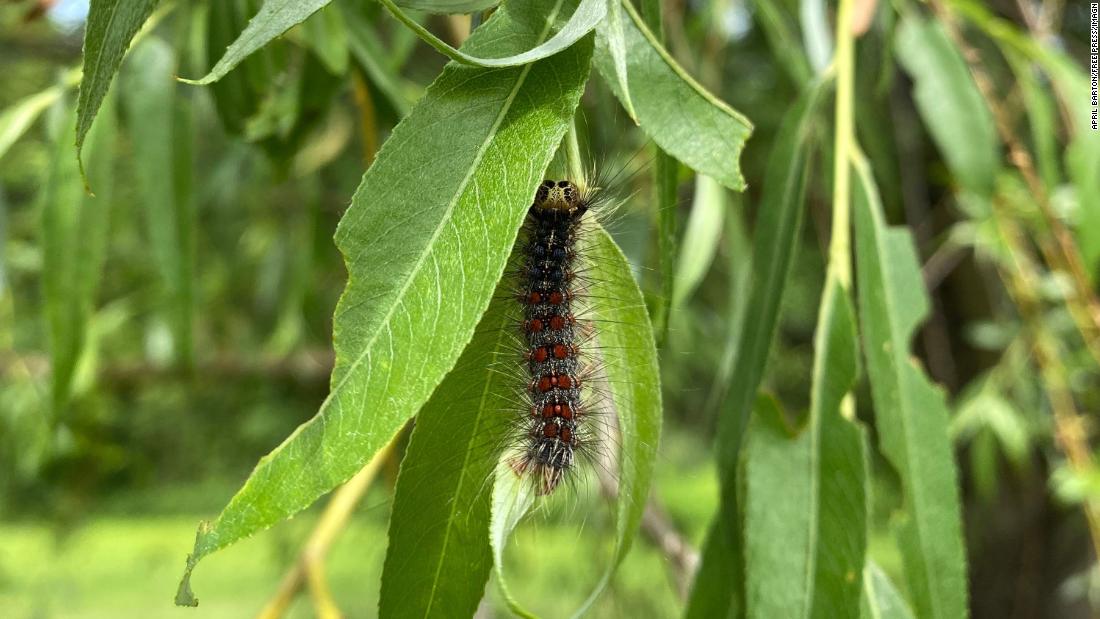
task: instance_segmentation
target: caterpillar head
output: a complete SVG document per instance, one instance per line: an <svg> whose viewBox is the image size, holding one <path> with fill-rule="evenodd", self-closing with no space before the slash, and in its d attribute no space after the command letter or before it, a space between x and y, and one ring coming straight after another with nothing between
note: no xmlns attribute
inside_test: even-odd
<svg viewBox="0 0 1100 619"><path fill-rule="evenodd" d="M559 211L571 213L584 205L582 191L572 182L565 180L556 181L552 180L545 180L538 188L533 205L535 209L551 211Z"/></svg>

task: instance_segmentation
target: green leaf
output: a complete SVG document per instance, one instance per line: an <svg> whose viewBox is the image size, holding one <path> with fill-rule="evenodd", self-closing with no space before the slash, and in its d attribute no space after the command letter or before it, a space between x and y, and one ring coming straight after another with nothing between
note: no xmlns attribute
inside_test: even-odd
<svg viewBox="0 0 1100 619"><path fill-rule="evenodd" d="M248 23L244 30L232 43L207 75L197 80L180 79L185 83L200 85L210 84L219 80L251 54L294 26L304 21L311 15L328 4L332 0L265 0L256 14Z"/></svg>
<svg viewBox="0 0 1100 619"><path fill-rule="evenodd" d="M861 602L861 619L914 619L914 614L900 593L886 574L872 561L868 561L863 573L863 594Z"/></svg>
<svg viewBox="0 0 1100 619"><path fill-rule="evenodd" d="M627 63L622 11L620 0L607 0L607 17L597 27L597 44L600 49L606 49L611 57L617 89L624 108L628 115L637 122L637 117L630 94L627 69Z"/></svg>
<svg viewBox="0 0 1100 619"><path fill-rule="evenodd" d="M613 557L596 588L576 615L583 613L603 590L630 548L643 515L656 458L662 420L660 377L653 331L643 298L624 254L603 229L592 232L592 244L588 249L592 267L591 298L593 320L598 327L597 339L607 383L602 389L609 393L618 423L618 494L616 498L616 532Z"/></svg>
<svg viewBox="0 0 1100 619"><path fill-rule="evenodd" d="M78 83L78 73L72 72L65 77L62 84L55 85L18 101L0 113L0 160L11 147L33 124L40 115L63 96L69 87Z"/></svg>
<svg viewBox="0 0 1100 619"><path fill-rule="evenodd" d="M76 145L79 151L126 51L132 39L155 8L158 0L91 0L84 34L83 73L79 90L77 108Z"/></svg>
<svg viewBox="0 0 1100 619"><path fill-rule="evenodd" d="M65 117L64 126L56 132L56 144L48 182L44 186L42 209L43 289L50 345L52 409L55 419L62 413L70 398L75 370L85 347L105 258L112 196L113 147L117 132L114 97L109 95L103 100L102 111L88 134L89 180L97 189L95 196L85 193L77 162L71 153L72 139L75 135L75 118L70 107L64 105Z"/></svg>
<svg viewBox="0 0 1100 619"><path fill-rule="evenodd" d="M528 66L502 70L481 70L449 65L394 131L367 172L336 232L336 241L346 260L350 280L334 317L336 361L330 394L317 414L263 460L213 525L201 525L176 602L195 604L189 585L190 571L203 556L268 527L308 506L319 496L352 476L426 401L468 343L498 281L536 187L570 123L588 73L592 43L584 42L557 56ZM513 11L499 11L472 35L468 44L484 47L487 40L529 46L549 38L551 25L526 8L536 0L513 1Z"/></svg>
<svg viewBox="0 0 1100 619"><path fill-rule="evenodd" d="M623 22L629 87L636 118L644 132L666 152L698 172L711 176L725 186L738 191L745 187L738 163L741 151L753 127L748 119L713 95L687 74L658 41L628 0L622 0L622 6L628 16ZM620 102L625 102L625 93L618 86L614 55L604 42L597 40L596 66Z"/></svg>
<svg viewBox="0 0 1100 619"><path fill-rule="evenodd" d="M948 413L943 393L931 384L910 356L909 348L914 329L928 312L928 302L911 237L907 230L887 228L871 172L863 159L856 163L855 206L857 266L861 329L882 452L899 474L904 498L903 519L896 532L916 613L919 617L954 618L967 616L966 566L962 538L957 476L948 429Z"/></svg>
<svg viewBox="0 0 1100 619"><path fill-rule="evenodd" d="M348 35L343 18L336 5L318 11L301 24L307 43L329 71L335 75L342 75L346 72L348 64Z"/></svg>
<svg viewBox="0 0 1100 619"><path fill-rule="evenodd" d="M498 463L493 496L490 530L490 538L494 562L494 571L502 594L510 610L518 616L530 619L537 617L518 603L509 589L503 572L504 558L504 551L514 529L535 503L536 497L535 485L513 473L506 454Z"/></svg>
<svg viewBox="0 0 1100 619"><path fill-rule="evenodd" d="M744 506L746 591L746 615L752 617L859 617L861 584L867 531L867 455L863 433L854 423L841 416L841 401L854 385L858 372L858 351L854 315L849 299L834 276L826 282L814 345L815 354L811 394L811 407L806 427L796 436L788 429L776 402L766 396L759 399L745 439L744 471L745 489Z"/></svg>
<svg viewBox="0 0 1100 619"><path fill-rule="evenodd" d="M751 328L742 329L732 379L718 423L718 469L722 479L722 497L718 512L712 522L702 554L702 560L687 608L687 616L693 618L736 616L743 608L741 552L741 529L737 504L736 471L742 438L778 323L779 308L796 251L802 218L804 190L809 173L810 141L815 115L827 89L827 82L819 81L810 87L786 116L768 162L752 259L753 269L749 300L743 323Z"/></svg>
<svg viewBox="0 0 1100 619"><path fill-rule="evenodd" d="M473 616L483 595L492 564L489 530L493 474L515 410L513 399L514 383L506 372L485 370L517 363L513 331L516 320L507 305L516 303L507 292L512 282L503 282L463 354L420 412L401 466L390 520L389 541L381 583L380 617Z"/></svg>
<svg viewBox="0 0 1100 619"><path fill-rule="evenodd" d="M399 116L403 117L407 113L413 98L407 94L409 89L404 86L399 73L384 61L386 54L380 43L376 32L361 13L352 7L347 8L341 7L348 36L348 44L351 52L378 91L383 95Z"/></svg>
<svg viewBox="0 0 1100 619"><path fill-rule="evenodd" d="M709 269L717 253L727 208L725 190L721 185L706 175L697 175L695 185L695 193L685 232L681 243L672 297L673 308L679 306L692 295Z"/></svg>
<svg viewBox="0 0 1100 619"><path fill-rule="evenodd" d="M149 232L149 244L162 284L162 306L173 336L174 356L178 362L188 366L192 359L191 327L193 312L192 284L194 255L193 239L195 216L189 185L191 171L190 152L191 133L181 117L176 97L177 84L173 80L177 61L170 46L160 39L150 38L135 49L125 71L123 99L133 146L137 187L142 201Z"/></svg>
<svg viewBox="0 0 1100 619"><path fill-rule="evenodd" d="M393 15L435 49L455 62L478 67L511 67L529 63L555 54L567 48L592 31L605 18L608 0L581 0L570 18L553 37L533 47L518 45L514 42L498 41L492 43L493 49L486 49L484 44L469 44L462 46L467 52L457 50L440 39L406 14L391 0L379 0ZM546 4L551 10L537 10L547 20L552 22L561 18L560 4ZM498 9L504 11L513 11L517 8L507 4ZM487 51L494 53L488 56L477 56ZM508 54L501 57L500 53ZM533 15L525 17L530 19Z"/></svg>
<svg viewBox="0 0 1100 619"><path fill-rule="evenodd" d="M915 82L914 100L924 123L960 186L982 197L991 197L1000 163L1000 149L993 118L969 72L966 63L938 22L909 15L903 19L896 38L895 51L900 62Z"/></svg>
<svg viewBox="0 0 1100 619"><path fill-rule="evenodd" d="M403 8L418 10L439 14L450 14L471 13L488 9L500 4L500 0L395 0L395 4Z"/></svg>
<svg viewBox="0 0 1100 619"><path fill-rule="evenodd" d="M675 280L676 261L678 249L677 222L679 163L655 145L655 174L656 196L655 206L657 224L656 228L660 277L660 295L654 304L655 326L659 343L663 344L667 336L671 317Z"/></svg>
<svg viewBox="0 0 1100 619"><path fill-rule="evenodd" d="M517 41L504 39L492 40L488 37L480 37L463 45L464 51L457 50L444 42L403 12L392 0L379 0L391 13L433 47L456 62L477 67L512 67L527 64L553 55L572 45L594 29L603 18L606 10L605 0L581 0L569 21L550 38L537 44L517 45ZM190 84L205 85L219 80L249 55L328 4L332 0L267 0L258 13L208 74L198 80L182 80ZM556 22L560 17L561 2L546 5L556 10L544 12L532 6L526 10L546 16L546 23ZM475 55L485 51L503 56L481 57ZM536 18L536 14L512 17L516 20ZM505 5L499 10L509 12L517 9Z"/></svg>

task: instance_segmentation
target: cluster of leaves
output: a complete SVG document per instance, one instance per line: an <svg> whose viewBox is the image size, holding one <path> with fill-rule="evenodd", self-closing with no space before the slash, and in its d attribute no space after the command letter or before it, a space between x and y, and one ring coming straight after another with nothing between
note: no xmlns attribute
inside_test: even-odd
<svg viewBox="0 0 1100 619"><path fill-rule="evenodd" d="M532 193L559 151L587 88L612 98L655 145L652 232L658 280L637 282L617 240L600 230L593 237L593 307L619 432L614 527L605 568L582 612L599 595L630 548L645 509L661 428L661 379L684 382L692 367L658 367L655 340L674 353L686 308L705 288L720 247L730 255L723 292L733 297L720 319L726 343L704 411L719 409L716 449L721 493L686 607L687 616L962 617L968 613L966 555L952 438L969 444L974 478L988 495L999 450L1023 468L1037 437L1050 436L1048 417L1021 412L1041 409L1049 384L1031 373L1033 330L1011 313L974 329L979 345L1003 351L1003 358L963 389L953 421L944 395L911 358L910 345L930 307L912 234L885 222L899 198L899 156L872 104L852 99L853 88L881 98L901 67L914 85L913 104L944 164L945 191L960 214L938 251L967 247L1012 285L1019 277L1021 248L1006 219L1041 241L1046 225L1027 187L1005 161L994 117L946 24L905 3L881 8L855 51L849 2L842 0L835 43L821 2L803 1L801 46L785 7L751 2L775 64L789 76L792 105L759 106L762 126L778 128L759 162L738 163L752 125L687 72L667 49L660 1L598 0L380 0L381 7L337 0L174 3L93 1L85 31L83 69L0 114L0 157L46 110L56 151L41 200L42 288L50 356L50 423L61 427L95 371L94 316L109 238L107 209L121 185L114 162L121 147L129 148L156 281L157 327L145 346L182 372L196 366L195 258L215 233L197 223L196 209L235 168L204 169L195 148L231 150L233 142L197 145L192 127L214 114L227 134L264 153L271 176L315 196L325 167L362 171L362 162L344 155L354 122L338 100L350 82L356 91L368 166L335 232L348 279L331 324L335 363L321 409L264 459L214 522L201 524L176 601L194 605L190 575L201 558L298 513L354 475L416 418L394 493L380 614L474 614L493 568L513 612L529 614L507 591L502 558L509 535L533 501L507 470L485 491L498 463L505 377L492 370L508 352L501 279ZM1069 125L1061 162L1049 79L1060 101L1082 105L1087 83L1078 66L971 2L954 0L936 6L970 26L1002 55L1023 95L1039 170L1088 266L1100 259L1098 142L1079 125ZM764 390L804 243L803 214L819 195L832 195L832 237L821 296L811 301L812 357L788 400L809 404L804 414L791 414ZM1081 301L1054 266L1041 273L1041 321L1063 345L1071 394L1084 399L1097 374L1088 339L1068 316ZM317 206L304 216L303 263L287 267L289 310L276 318L266 350L282 354L301 341L317 238L329 222ZM868 546L877 528L872 492L884 476L897 491L888 537L901 563L881 569ZM422 11L432 15L488 11L488 17L457 49L433 34ZM751 244L730 192L745 190L744 176L763 179ZM694 200L682 237L677 230L677 186L688 169L696 174ZM1091 469L1065 472L1065 495L1088 501ZM731 68L710 57L700 64L703 81L717 90ZM815 158L834 163L833 182L815 182ZM430 56L410 67L418 39L450 61ZM854 69L876 64L878 83L862 84ZM684 31L712 31L704 11ZM395 125L377 155L373 146L383 124ZM414 71L426 69L431 85L421 92ZM384 33L378 26L387 12L400 24ZM670 409L698 403L670 394ZM864 377L871 393L855 402ZM74 109L67 95L80 81Z"/></svg>

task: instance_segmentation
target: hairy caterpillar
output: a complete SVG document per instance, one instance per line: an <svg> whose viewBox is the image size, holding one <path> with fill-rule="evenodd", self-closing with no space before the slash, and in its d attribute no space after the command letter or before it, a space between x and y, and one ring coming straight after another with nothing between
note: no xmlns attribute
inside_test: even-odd
<svg viewBox="0 0 1100 619"><path fill-rule="evenodd" d="M513 469L520 475L531 474L539 495L552 493L574 465L576 451L591 448L594 435L586 423L591 412L581 388L586 369L581 366L582 331L587 327L575 317L573 305L578 289L578 237L583 216L591 208L595 190L566 180L545 180L538 188L525 223L527 237L522 246L522 262L520 266L518 299L522 307L522 324L530 406L528 415L521 424L520 452L512 460Z"/></svg>

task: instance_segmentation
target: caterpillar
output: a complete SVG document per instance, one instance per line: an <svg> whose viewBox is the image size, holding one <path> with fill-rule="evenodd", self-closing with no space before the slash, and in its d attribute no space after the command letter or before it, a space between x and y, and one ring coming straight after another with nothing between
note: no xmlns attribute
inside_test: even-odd
<svg viewBox="0 0 1100 619"><path fill-rule="evenodd" d="M521 246L518 299L522 308L522 329L528 384L526 389L530 406L528 415L521 425L520 452L513 460L513 469L520 475L530 474L540 495L551 494L575 465L576 451L590 447L593 434L585 428L589 413L582 390L584 369L580 362L584 324L576 318L573 305L577 296L578 274L575 265L578 258L578 235L583 217L592 205L594 191L567 180L546 180L538 187L525 224L527 241Z"/></svg>

